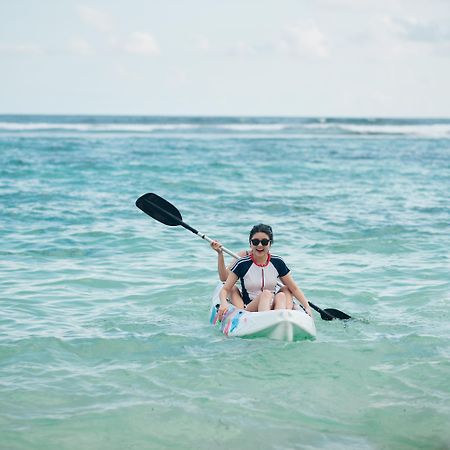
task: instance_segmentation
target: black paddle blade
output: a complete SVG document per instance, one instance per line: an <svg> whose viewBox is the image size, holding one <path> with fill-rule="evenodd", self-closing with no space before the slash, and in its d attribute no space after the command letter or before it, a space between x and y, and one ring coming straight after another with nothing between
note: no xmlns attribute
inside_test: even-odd
<svg viewBox="0 0 450 450"><path fill-rule="evenodd" d="M324 320L330 320L337 319L344 320L351 319L351 316L350 316L343 312L339 310L331 308L325 308L321 314L321 318Z"/></svg>
<svg viewBox="0 0 450 450"><path fill-rule="evenodd" d="M181 224L182 220L181 214L176 207L164 199L153 193L147 193L136 199L136 206L144 212L156 220L164 224L171 226L177 226Z"/></svg>

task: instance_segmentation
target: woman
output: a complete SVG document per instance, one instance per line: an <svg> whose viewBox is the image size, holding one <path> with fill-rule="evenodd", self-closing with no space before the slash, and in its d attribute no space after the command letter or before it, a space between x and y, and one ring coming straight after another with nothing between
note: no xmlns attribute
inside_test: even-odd
<svg viewBox="0 0 450 450"><path fill-rule="evenodd" d="M235 293L232 297L232 289L240 278L242 289L242 301L247 311L253 312L270 310L292 308L291 299L284 289L276 292L278 278L280 279L293 295L300 301L307 313L311 316L311 310L305 297L294 281L287 266L279 256L271 255L270 250L273 239L272 229L269 225L260 224L254 226L250 233L249 240L251 249L249 253L242 257L230 268L228 276L220 294L219 320L221 320L228 306L227 298L235 299ZM219 260L219 274L224 274L222 269Z"/></svg>
<svg viewBox="0 0 450 450"><path fill-rule="evenodd" d="M230 272L230 268L237 262L237 259L233 259L229 266L225 266L224 255L223 256L222 244L215 240L211 243L211 247L217 252L218 256L218 269L219 277L222 282L226 281ZM240 291L237 286L233 286L229 298L233 305L240 309L245 309L245 305ZM293 297L288 287L284 286L278 290L285 293L286 297L286 309L293 309ZM243 250L237 253L240 258L250 255L251 251L247 250Z"/></svg>

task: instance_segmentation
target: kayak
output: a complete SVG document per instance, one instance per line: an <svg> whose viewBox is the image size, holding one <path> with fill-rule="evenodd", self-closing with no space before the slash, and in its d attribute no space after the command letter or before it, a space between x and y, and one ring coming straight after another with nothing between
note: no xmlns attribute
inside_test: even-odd
<svg viewBox="0 0 450 450"><path fill-rule="evenodd" d="M289 342L307 339L314 339L316 336L316 329L313 319L296 303L293 310L282 309L258 312L250 312L237 308L230 304L221 322L218 320L219 294L223 284L219 283L216 288L212 297L212 301L210 313L210 323L214 325L219 325L223 335L249 338L260 337L265 337Z"/></svg>

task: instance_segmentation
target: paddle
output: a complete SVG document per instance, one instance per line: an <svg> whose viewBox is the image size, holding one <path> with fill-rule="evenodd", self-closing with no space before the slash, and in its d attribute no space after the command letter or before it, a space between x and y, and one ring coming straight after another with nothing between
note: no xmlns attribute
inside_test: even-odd
<svg viewBox="0 0 450 450"><path fill-rule="evenodd" d="M181 214L175 206L159 196L153 193L148 193L143 195L136 200L136 206L144 212L156 220L168 226L178 226L180 225L210 243L214 241L206 235L201 233L183 221ZM328 308L324 310L308 301L309 305L318 312L323 320L330 320L337 319L344 320L352 318L345 313L336 309ZM237 259L240 257L228 249L224 247L221 248L224 252Z"/></svg>

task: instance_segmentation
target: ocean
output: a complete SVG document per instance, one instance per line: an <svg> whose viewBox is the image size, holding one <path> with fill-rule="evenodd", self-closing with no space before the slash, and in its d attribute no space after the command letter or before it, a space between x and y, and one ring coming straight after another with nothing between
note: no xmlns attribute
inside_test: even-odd
<svg viewBox="0 0 450 450"><path fill-rule="evenodd" d="M450 449L450 263L450 120L426 119L56 116L2 116L0 120L0 444L1 450L150 449ZM274 228L273 252L282 256L307 298L322 308L337 308L354 317L348 321L322 321L316 313L317 340L288 343L267 339L228 338L208 323L210 298L218 279L216 254L207 243L181 227L167 227L137 210L135 200L145 192L155 192L179 208L185 222L236 252L248 247L248 232L255 223L268 223Z"/></svg>

